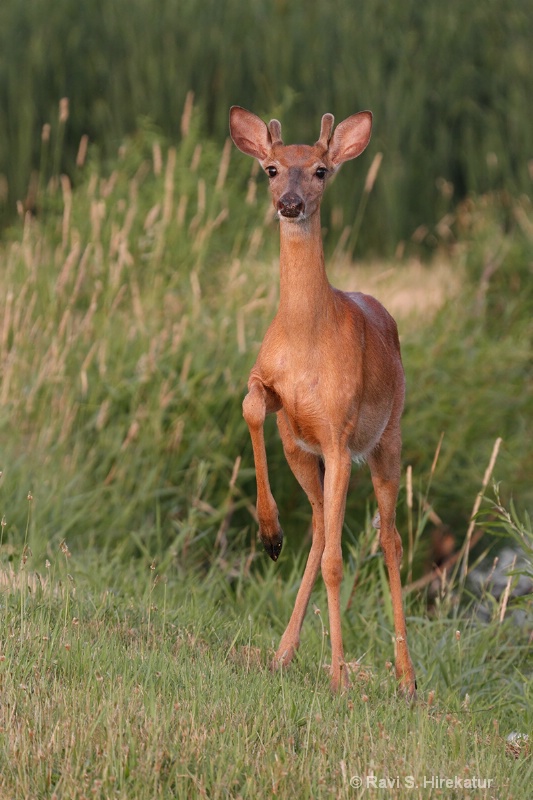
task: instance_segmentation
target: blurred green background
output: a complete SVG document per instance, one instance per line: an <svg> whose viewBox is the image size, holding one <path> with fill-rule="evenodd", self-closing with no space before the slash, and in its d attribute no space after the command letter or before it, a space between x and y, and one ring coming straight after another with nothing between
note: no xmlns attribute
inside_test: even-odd
<svg viewBox="0 0 533 800"><path fill-rule="evenodd" d="M367 167L376 151L383 152L382 176L370 201L358 242L362 251L391 252L423 225L427 227L426 243L434 243L431 229L463 195L504 188L515 194L531 189L532 127L527 110L533 96L533 10L530 0L486 0L482 2L401 0L393 3L381 0L319 2L315 0L203 0L53 0L3 0L0 10L0 172L2 179L0 210L4 218L13 213L15 201L25 199L32 168L58 169L53 163L42 164L40 140L43 123L56 124L58 99L69 97L70 115L60 169L72 173L80 136L87 133L104 159L113 158L125 134L135 132L141 119L148 119L172 140L179 137L180 119L187 92L193 91L201 117L199 135L222 141L227 135L228 108L232 104L244 105L262 116L281 116L287 141L309 141L318 136L320 114L331 110L338 120L365 107L375 112L372 149L363 157ZM355 214L366 169L340 177L334 200L348 220Z"/></svg>

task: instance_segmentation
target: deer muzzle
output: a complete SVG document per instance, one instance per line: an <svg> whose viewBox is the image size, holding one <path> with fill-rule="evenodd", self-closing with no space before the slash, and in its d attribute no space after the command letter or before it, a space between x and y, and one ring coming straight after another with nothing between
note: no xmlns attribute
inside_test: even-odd
<svg viewBox="0 0 533 800"><path fill-rule="evenodd" d="M289 218L296 218L302 215L305 209L305 204L302 198L298 194L287 192L278 199L277 204L277 211L283 216Z"/></svg>

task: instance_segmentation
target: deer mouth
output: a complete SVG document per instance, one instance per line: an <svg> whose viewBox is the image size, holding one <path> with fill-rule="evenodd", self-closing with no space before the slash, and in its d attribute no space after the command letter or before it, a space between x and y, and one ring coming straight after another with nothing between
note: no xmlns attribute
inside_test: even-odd
<svg viewBox="0 0 533 800"><path fill-rule="evenodd" d="M278 209L277 216L276 214L278 220L284 220L291 225L296 224L304 223L308 219L308 215L304 212L292 213L284 213Z"/></svg>
<svg viewBox="0 0 533 800"><path fill-rule="evenodd" d="M277 205L278 215L290 219L304 218L305 204L302 198L296 194L286 193L278 200Z"/></svg>
<svg viewBox="0 0 533 800"><path fill-rule="evenodd" d="M290 208L288 209L279 209L279 215L289 219L296 219L304 216L302 211L295 209Z"/></svg>

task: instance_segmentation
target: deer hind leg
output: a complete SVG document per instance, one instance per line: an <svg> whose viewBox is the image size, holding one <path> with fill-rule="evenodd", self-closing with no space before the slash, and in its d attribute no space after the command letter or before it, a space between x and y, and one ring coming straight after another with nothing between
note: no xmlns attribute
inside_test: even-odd
<svg viewBox="0 0 533 800"><path fill-rule="evenodd" d="M396 505L399 487L401 438L399 434L387 438L385 434L376 450L368 458L374 489L378 503L379 519L376 523L379 527L381 544L388 572L394 619L396 646L396 675L401 688L410 699L416 695L415 674L408 647L406 625L403 606L400 573L402 550L401 539L395 525Z"/></svg>
<svg viewBox="0 0 533 800"><path fill-rule="evenodd" d="M279 411L277 416L277 420L286 458L293 473L305 492L312 507L312 543L302 580L297 595L293 611L273 661L272 668L289 665L299 645L301 629L313 587L320 568L325 543L324 530L324 502L322 465L319 457L300 448L295 442L283 411Z"/></svg>
<svg viewBox="0 0 533 800"><path fill-rule="evenodd" d="M263 427L266 414L276 411L280 408L280 402L276 395L267 388L258 380L252 380L249 385L249 391L243 402L243 415L248 426L252 442L256 474L257 490L257 509L260 538L269 556L276 562L282 549L283 533L278 520L278 510L270 488Z"/></svg>

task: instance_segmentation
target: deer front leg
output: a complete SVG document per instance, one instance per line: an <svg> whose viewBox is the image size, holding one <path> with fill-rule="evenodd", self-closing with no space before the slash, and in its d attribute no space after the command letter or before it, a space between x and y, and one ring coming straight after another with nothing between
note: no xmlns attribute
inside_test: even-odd
<svg viewBox="0 0 533 800"><path fill-rule="evenodd" d="M280 411L277 415L278 427L282 439L285 456L293 473L307 495L312 508L312 543L302 580L297 595L294 608L286 629L281 639L279 647L272 663L272 669L276 669L281 665L286 666L290 663L299 645L300 633L312 590L319 571L325 543L324 532L323 484L319 457L300 448L295 441L286 419L284 412Z"/></svg>
<svg viewBox="0 0 533 800"><path fill-rule="evenodd" d="M349 686L349 679L345 664L341 630L340 589L343 572L341 541L347 493L351 468L351 459L349 451L341 451L325 456L324 507L325 531L325 547L321 563L322 573L327 592L331 647L331 690L336 691Z"/></svg>
<svg viewBox="0 0 533 800"><path fill-rule="evenodd" d="M260 537L265 549L271 558L276 562L282 549L283 533L278 521L278 510L270 489L263 428L266 414L279 410L280 406L279 398L270 390L262 384L260 380L256 379L249 382L249 391L243 402L243 415L249 429L252 442L256 474L257 490L257 509Z"/></svg>

